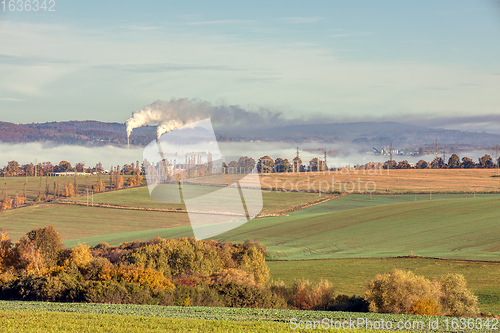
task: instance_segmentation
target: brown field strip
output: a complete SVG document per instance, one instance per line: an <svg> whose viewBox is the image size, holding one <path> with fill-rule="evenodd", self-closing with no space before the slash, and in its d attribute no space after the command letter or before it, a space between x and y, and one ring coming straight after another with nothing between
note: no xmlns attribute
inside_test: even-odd
<svg viewBox="0 0 500 333"><path fill-rule="evenodd" d="M321 172L263 174L261 178L262 189L268 189L292 191L329 192L333 189L335 192L356 193L368 193L372 191L377 194L414 193L500 193L500 177L492 177L496 174L494 169L405 169L383 170L352 170Z"/></svg>

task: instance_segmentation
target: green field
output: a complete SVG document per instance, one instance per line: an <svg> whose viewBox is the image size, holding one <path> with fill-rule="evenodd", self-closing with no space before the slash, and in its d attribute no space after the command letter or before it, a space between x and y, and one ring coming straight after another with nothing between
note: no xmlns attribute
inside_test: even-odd
<svg viewBox="0 0 500 333"><path fill-rule="evenodd" d="M89 237L102 236L124 233L132 233L131 237L133 241L137 234L146 231L190 224L187 214L163 212L116 209L110 209L72 205L58 204L39 204L12 210L0 212L0 226L8 230L11 239L17 240L21 236L31 230L42 227L53 225L60 234L64 241Z"/></svg>
<svg viewBox="0 0 500 333"><path fill-rule="evenodd" d="M500 213L500 196L486 194L466 197L459 194L441 194L432 196L419 195L352 195L335 198L326 202L280 216L258 218L238 228L216 237L217 240L239 242L249 239L254 239L268 246L271 259L280 260L344 258L393 257L410 255L456 259L487 260L500 260L500 231L497 220ZM118 209L53 203L30 206L0 213L0 226L8 230L13 240L35 228L52 225L60 232L63 240L69 246L83 241L92 246L103 241L115 245L124 241L147 240L156 236L165 237L192 236L187 214L179 212L145 211L129 209ZM149 198L147 187L97 194L93 197L95 203L141 208L154 208L163 206ZM264 207L267 212L276 212L292 210L299 205L325 199L313 193L264 192ZM75 199L86 202L85 197Z"/></svg>
<svg viewBox="0 0 500 333"><path fill-rule="evenodd" d="M456 259L485 260L500 260L500 231L497 220L500 213L500 195L478 194L474 197L461 194L441 194L431 197L424 195L351 195L334 198L326 202L279 216L258 218L215 238L222 241L242 242L246 239L252 239L267 245L271 259L279 260L392 257L410 255ZM193 236L187 214L179 212L149 211L133 209L120 209L51 203L26 207L0 213L0 226L8 230L13 240L35 228L52 225L59 231L65 244L72 245L82 242L93 245L103 241L116 246L123 241L147 240L156 236L167 237ZM141 209L168 206L151 200L146 187L96 194L93 202ZM267 191L263 193L265 212L284 212L305 204L329 198L311 193ZM75 199L86 203L86 196Z"/></svg>
<svg viewBox="0 0 500 333"><path fill-rule="evenodd" d="M269 254L268 262L273 280L282 280L289 284L297 278L306 278L315 281L325 278L331 281L338 293L362 295L365 284L377 274L387 272L394 268L408 269L432 279L451 272L464 274L471 288L479 297L481 311L500 314L500 285L497 278L500 271L500 263L407 258L399 259L393 257L414 255L418 256L491 261L500 261L500 231L498 222L500 194L438 194L396 195L351 195L336 197L300 192L265 192L263 193L264 207L263 214L281 213L281 216L260 217L215 238L220 241L242 242L249 238L267 245ZM52 225L59 231L66 246L73 246L83 242L93 246L103 241L115 246L132 240L149 240L156 236L165 238L193 236L187 213L159 211L163 209L184 209L184 205L159 203L152 200L146 187L94 194L95 204L121 206L121 208L90 207L68 203L49 203L29 206L0 213L0 227L7 229L14 240L32 229ZM264 330L279 331L279 326L260 326L249 330L260 331ZM174 320L165 324L174 327L191 324ZM77 316L60 321L74 320L82 325L88 320ZM86 196L66 199L86 204ZM296 209L325 199L332 199L303 209ZM217 324L206 322L209 330ZM247 312L240 320L249 320ZM12 311L9 316L23 316ZM206 317L197 320L220 319ZM233 325L225 330L234 330Z"/></svg>
<svg viewBox="0 0 500 333"><path fill-rule="evenodd" d="M446 319L449 326L454 318L424 316L337 312L293 310L191 307L171 307L144 305L73 304L67 303L30 302L0 301L0 316L2 320L0 327L3 331L23 331L38 332L53 331L116 332L167 331L172 332L183 331L206 332L285 332L296 331L291 329L291 319L296 318L295 324L301 321L321 321L324 317L330 322L342 322L351 320L357 323L359 319L372 322L379 321L391 322L395 329L399 323L408 323L416 329L397 330L401 332L446 332ZM336 332L388 332L383 330L364 330L366 324L360 323L356 328L351 330L335 329ZM428 330L429 321L437 321L439 329L435 330ZM483 328L473 332L494 332ZM424 329L417 329L417 325L423 325ZM326 331L322 329L314 332Z"/></svg>
<svg viewBox="0 0 500 333"><path fill-rule="evenodd" d="M500 260L500 231L498 219L500 212L500 199L496 197L469 199L449 199L406 202L344 210L342 202L352 205L354 200L348 196L293 213L288 216L256 219L238 228L221 235L216 239L237 242L243 241L248 238L259 241L268 246L272 258L289 260L302 259L386 257L391 256L404 256L412 254L421 256L479 260ZM388 196L381 199L389 200ZM357 197L353 199L364 199Z"/></svg>
<svg viewBox="0 0 500 333"><path fill-rule="evenodd" d="M118 205L116 206L158 209L185 209L184 204L162 203L152 200L147 186L123 190L94 194L94 203L99 204ZM266 214L275 213L283 211L287 211L296 207L333 197L332 195L326 194L321 195L313 193L301 192L295 192L289 193L273 191L262 191L263 207L261 214ZM189 185L189 191L198 195L205 193L211 190L216 190L221 188L215 187L193 185ZM72 201L87 204L87 195L69 199L65 199L65 201ZM171 188L176 191L176 186Z"/></svg>
<svg viewBox="0 0 500 333"><path fill-rule="evenodd" d="M432 201L417 196L417 202L414 195L374 196L370 199L369 195L352 195L338 198L291 213L287 216L258 218L238 228L216 237L217 240L239 242L249 239L257 240L268 247L271 259L280 260L344 258L390 257L410 255L456 259L485 260L500 260L500 232L497 221L500 211L498 195L477 195L473 197L465 198L461 195L446 195L434 196ZM159 230L158 235L162 237L192 236L190 228L181 227ZM135 235L132 233L128 235L121 234L119 238L132 240ZM78 239L93 244L95 240ZM277 192L284 196L292 193Z"/></svg>
<svg viewBox="0 0 500 333"><path fill-rule="evenodd" d="M500 263L486 262L473 262L442 260L418 258L384 258L380 259L339 259L317 260L283 261L268 261L272 279L282 281L289 286L296 279L301 278L316 282L322 279L326 279L333 283L336 293L363 296L365 284L372 280L376 274L384 274L395 268L411 271L418 275L422 275L432 280L440 277L449 273L456 273L463 274L467 280L469 288L478 296L481 310L485 312L500 314L500 282L498 278L500 271Z"/></svg>
<svg viewBox="0 0 500 333"><path fill-rule="evenodd" d="M6 332L126 332L209 332L289 332L288 325L284 323L268 322L238 322L195 319L180 319L117 315L97 314L83 314L75 313L15 311L0 311L1 322L0 329ZM343 330L340 332L354 332Z"/></svg>
<svg viewBox="0 0 500 333"><path fill-rule="evenodd" d="M187 212L177 212L155 211L164 209L179 210L185 210L185 206L181 204L167 204L159 203L151 199L147 187L140 187L94 194L94 204L111 205L132 208L126 209L87 206L87 195L68 199L63 199L62 202L75 201L84 205L50 203L38 204L11 210L0 213L0 227L8 230L11 239L16 240L29 231L38 228L53 225L59 232L66 245L71 246L84 242L90 245L95 245L101 242L107 242L112 245L118 245L126 241L141 240L149 240L157 236L163 237L188 236L193 236L190 226ZM312 193L289 193L264 191L263 196L263 209L262 214L277 213L294 209L300 206L333 197L329 195L320 196ZM204 191L206 187L192 186L193 191ZM173 227L181 227L174 230L164 230ZM137 209L155 209L152 211Z"/></svg>

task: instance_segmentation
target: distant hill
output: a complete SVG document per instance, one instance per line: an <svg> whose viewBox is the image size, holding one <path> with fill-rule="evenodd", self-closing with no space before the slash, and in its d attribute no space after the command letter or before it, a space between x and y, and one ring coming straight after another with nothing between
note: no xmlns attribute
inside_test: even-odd
<svg viewBox="0 0 500 333"><path fill-rule="evenodd" d="M34 142L44 142L48 141L60 144L81 145L127 145L126 130L125 124L121 123L110 123L95 121L68 121L64 122L32 123L30 124L16 124L4 122L0 122L0 141L13 143ZM130 143L134 145L146 145L156 137L156 128L153 126L145 126L134 131L134 135L131 138Z"/></svg>
<svg viewBox="0 0 500 333"><path fill-rule="evenodd" d="M487 133L482 133L454 130L437 129L393 122L353 122L351 123L307 124L278 127L259 130L252 129L246 132L241 130L232 132L228 130L226 135L236 137L244 137L256 140L269 141L275 140L296 142L298 143L310 140L333 143L351 143L368 148L375 146L382 147L392 144L396 147L414 148L434 146L437 139L439 145L445 145L449 148L463 149L467 148L491 146L500 144L500 135Z"/></svg>
<svg viewBox="0 0 500 333"><path fill-rule="evenodd" d="M308 124L260 128L255 125L246 129L216 128L217 139L221 141L245 141L250 140L271 141L304 142L312 140L327 143L348 143L367 148L374 146L381 147L392 144L396 147L404 148L432 147L437 139L439 145L444 145L452 149L483 147L489 147L500 144L500 135L453 130L435 129L412 125L393 122L356 122L352 123ZM52 142L58 144L83 145L127 145L126 128L124 123L111 123L95 121L67 121L59 122L20 124L0 122L0 141L14 143L37 142ZM144 146L156 138L156 126L145 126L134 130L130 138L130 145Z"/></svg>

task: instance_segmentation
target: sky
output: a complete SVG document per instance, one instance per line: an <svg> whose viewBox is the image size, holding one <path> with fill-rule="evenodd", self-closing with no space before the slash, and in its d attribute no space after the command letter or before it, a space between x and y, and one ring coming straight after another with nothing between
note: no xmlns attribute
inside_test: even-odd
<svg viewBox="0 0 500 333"><path fill-rule="evenodd" d="M175 98L199 99L217 105L237 105L250 110L267 109L287 117L307 120L322 119L333 122L354 121L397 121L426 126L500 133L500 1L461 1L261 1L96 1L56 0L50 3L55 11L11 11L0 3L0 121L23 123L74 120L93 120L123 122L133 113L158 100L166 101Z"/></svg>

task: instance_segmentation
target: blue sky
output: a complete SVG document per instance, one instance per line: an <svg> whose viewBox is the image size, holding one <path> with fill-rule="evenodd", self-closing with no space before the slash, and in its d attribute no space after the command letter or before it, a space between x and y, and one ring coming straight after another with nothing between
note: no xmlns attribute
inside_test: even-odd
<svg viewBox="0 0 500 333"><path fill-rule="evenodd" d="M266 108L293 117L308 119L322 117L334 121L393 120L440 127L500 132L500 6L498 1L286 1L218 2L196 1L56 1L54 13L0 12L0 100L1 120L19 123L89 119L124 122L132 113L157 100L186 97L206 100L214 104L237 104L250 109Z"/></svg>

